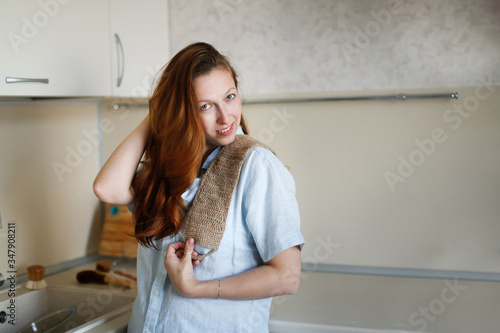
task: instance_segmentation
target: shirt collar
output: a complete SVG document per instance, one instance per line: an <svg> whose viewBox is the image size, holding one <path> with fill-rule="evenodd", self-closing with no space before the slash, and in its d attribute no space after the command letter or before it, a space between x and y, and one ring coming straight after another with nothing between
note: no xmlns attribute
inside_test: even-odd
<svg viewBox="0 0 500 333"><path fill-rule="evenodd" d="M218 154L222 148L222 146L219 146L207 157L202 166L202 169L207 169ZM243 130L240 125L237 130L236 135L240 135L244 134Z"/></svg>

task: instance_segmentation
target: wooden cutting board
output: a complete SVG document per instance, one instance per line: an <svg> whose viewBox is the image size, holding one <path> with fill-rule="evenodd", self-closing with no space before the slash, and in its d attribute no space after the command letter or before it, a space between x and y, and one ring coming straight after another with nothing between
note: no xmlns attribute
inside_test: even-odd
<svg viewBox="0 0 500 333"><path fill-rule="evenodd" d="M136 258L137 254L138 243L135 238L131 236L134 232L134 223L132 214L126 206L105 204L105 215L99 250L99 254L109 256Z"/></svg>

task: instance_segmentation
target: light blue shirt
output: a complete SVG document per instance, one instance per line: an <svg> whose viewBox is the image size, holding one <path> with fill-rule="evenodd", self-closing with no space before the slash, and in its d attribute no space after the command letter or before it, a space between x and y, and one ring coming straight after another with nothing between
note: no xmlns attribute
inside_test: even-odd
<svg viewBox="0 0 500 333"><path fill-rule="evenodd" d="M194 275L197 280L217 280L240 274L262 265L284 250L297 245L303 246L304 240L300 232L300 218L298 206L295 196L295 183L290 173L273 153L263 147L257 147L249 152L242 167L237 186L233 194L223 238L217 251L204 259L194 269ZM128 329L129 333L148 332L181 332L200 333L268 332L268 323L271 298L241 301L211 298L201 299L185 298L178 293L168 277L164 265L164 257L169 243L185 240L181 231L177 236L164 238L155 242L156 247L162 250L139 246L137 259L138 291ZM182 195L188 207L193 200L201 180L197 178L189 189ZM218 147L206 160L202 168L206 170L222 148ZM202 254L210 250L196 245L195 250ZM222 283L222 298L224 294L224 287ZM240 128L236 134L243 134Z"/></svg>

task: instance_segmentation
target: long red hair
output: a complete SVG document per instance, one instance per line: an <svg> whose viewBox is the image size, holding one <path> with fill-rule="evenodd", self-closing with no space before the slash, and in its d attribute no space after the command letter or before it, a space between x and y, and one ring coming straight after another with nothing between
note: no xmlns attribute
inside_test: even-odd
<svg viewBox="0 0 500 333"><path fill-rule="evenodd" d="M192 184L200 169L205 148L205 137L196 105L196 96L193 83L198 76L210 73L214 69L220 67L226 68L231 74L237 88L237 75L227 58L219 53L212 45L205 43L194 43L179 51L168 63L161 74L153 94L149 100L150 132L146 143L144 158L132 184L134 192L135 237L141 245L149 247L154 246L153 240L177 234L181 228L187 209L181 196ZM240 124L246 134L246 125L242 115Z"/></svg>

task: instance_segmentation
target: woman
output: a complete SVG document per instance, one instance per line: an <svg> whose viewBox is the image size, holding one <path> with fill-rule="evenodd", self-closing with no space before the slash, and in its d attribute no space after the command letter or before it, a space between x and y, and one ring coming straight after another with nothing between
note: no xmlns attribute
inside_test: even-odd
<svg viewBox="0 0 500 333"><path fill-rule="evenodd" d="M137 128L118 146L98 174L94 183L94 192L102 201L114 204L132 204L136 222L135 235L140 244L137 258L138 294L128 328L129 332L267 332L271 297L279 295L295 293L300 283L301 262L300 251L304 241L299 229L300 220L293 178L284 166L269 149L259 146L249 149L236 176L234 189L226 186L225 181L216 182L223 198L228 193L225 216L207 227L219 230L222 222L222 231L214 246L203 246L184 236L189 226L198 229L203 223L196 216L190 219L190 213L200 209L202 201L209 196L204 191L210 175L220 175L216 167L226 152L246 137L246 126L242 115L236 74L228 60L209 44L197 43L188 46L175 55L165 68L149 101L150 112ZM211 208L209 203L200 216L210 218L220 210L212 208L212 213L203 213ZM213 233L199 229L200 239L211 239ZM144 160L137 167L144 152Z"/></svg>

